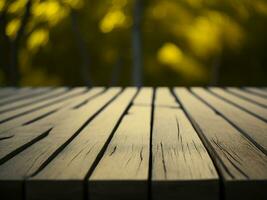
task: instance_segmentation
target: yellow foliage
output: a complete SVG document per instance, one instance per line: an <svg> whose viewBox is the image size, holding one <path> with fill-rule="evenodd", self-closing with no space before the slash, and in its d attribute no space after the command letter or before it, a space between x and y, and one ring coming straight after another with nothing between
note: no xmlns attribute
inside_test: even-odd
<svg viewBox="0 0 267 200"><path fill-rule="evenodd" d="M75 9L79 9L83 7L84 3L84 1L82 0L63 0L65 4L69 5L71 8Z"/></svg>
<svg viewBox="0 0 267 200"><path fill-rule="evenodd" d="M174 21L180 23L187 23L190 19L191 21L191 15L186 8L172 1L166 0L164 1L160 1L152 6L152 7L149 11L153 18L157 19L162 20L166 23L170 22L171 24L172 22L172 26L174 25L173 23ZM168 18L168 20L165 19Z"/></svg>
<svg viewBox="0 0 267 200"><path fill-rule="evenodd" d="M234 9L235 11L242 20L247 20L249 18L250 14L249 10L249 6L244 3L244 1L231 1L229 2Z"/></svg>
<svg viewBox="0 0 267 200"><path fill-rule="evenodd" d="M40 47L45 45L48 42L49 38L49 34L48 30L44 29L39 29L35 31L29 36L29 37L27 41L27 46L29 50L33 50L33 51Z"/></svg>
<svg viewBox="0 0 267 200"><path fill-rule="evenodd" d="M189 57L184 54L183 53L181 49L176 45L172 43L165 43L159 50L157 54L157 59L158 57L159 62L169 67L175 71L176 71L188 79L203 80L206 78L206 74L207 74L203 67L196 62L196 61Z"/></svg>
<svg viewBox="0 0 267 200"><path fill-rule="evenodd" d="M153 20L157 20L159 25L168 32L172 33L175 37L180 38L181 38L182 34L187 25L193 22L191 21L194 19L194 15L187 9L179 3L176 2L172 0L165 0L163 1L158 1L152 5L150 9L148 9L148 16L152 18Z"/></svg>
<svg viewBox="0 0 267 200"><path fill-rule="evenodd" d="M182 60L183 56L183 54L179 47L172 43L165 43L159 50L157 56L158 59L161 63L169 65L177 64Z"/></svg>
<svg viewBox="0 0 267 200"><path fill-rule="evenodd" d="M6 3L5 0L1 0L0 3L0 11L2 11L5 6Z"/></svg>
<svg viewBox="0 0 267 200"><path fill-rule="evenodd" d="M186 0L189 5L196 8L200 8L202 6L203 0Z"/></svg>
<svg viewBox="0 0 267 200"><path fill-rule="evenodd" d="M17 13L23 10L27 2L27 0L17 0L13 2L13 4L12 2L8 8L8 12L11 13Z"/></svg>
<svg viewBox="0 0 267 200"><path fill-rule="evenodd" d="M257 12L258 12L264 15L267 15L267 2L265 1L260 0L256 0L252 2L252 4Z"/></svg>
<svg viewBox="0 0 267 200"><path fill-rule="evenodd" d="M56 24L64 18L68 13L68 8L63 6L59 1L53 0L49 0L47 1L43 1L39 3L35 3L33 6L32 11L33 15L41 20L46 21L52 26L56 25Z"/></svg>
<svg viewBox="0 0 267 200"><path fill-rule="evenodd" d="M172 68L182 75L188 80L190 80L205 81L207 78L207 69L204 67L194 59L192 57L184 56L184 58L180 64L175 66L172 66Z"/></svg>
<svg viewBox="0 0 267 200"><path fill-rule="evenodd" d="M168 2L160 2L162 3L154 4L156 5L152 7L151 11L151 15L156 19L164 19L166 17L169 10L169 8L174 8L172 7L167 6L169 5Z"/></svg>
<svg viewBox="0 0 267 200"><path fill-rule="evenodd" d="M200 16L202 17L197 17L193 25L191 26L187 29L185 34L189 41L189 46L190 44L191 48L198 56L205 57L211 53L209 52L216 52L220 51L220 44L219 46L220 38L220 31L218 26L217 26L213 23L208 19L208 18Z"/></svg>
<svg viewBox="0 0 267 200"><path fill-rule="evenodd" d="M124 13L120 10L116 10L108 12L100 22L100 29L103 33L107 33L112 31L113 29L118 27L123 26L126 20L126 17Z"/></svg>
<svg viewBox="0 0 267 200"><path fill-rule="evenodd" d="M124 27L130 24L130 22L123 11L124 6L126 6L127 2L127 0L112 0L111 5L111 7L110 7L105 15L99 23L99 29L104 33L108 33L112 31L114 29L120 27Z"/></svg>
<svg viewBox="0 0 267 200"><path fill-rule="evenodd" d="M6 35L10 37L12 39L13 39L17 36L16 35L21 23L20 19L16 18L12 20L7 24L6 28L5 32L6 30Z"/></svg>
<svg viewBox="0 0 267 200"><path fill-rule="evenodd" d="M209 19L213 21L215 27L216 26L217 26L220 32L220 40L221 44L219 45L223 46L223 42L227 43L225 44L227 45L233 49L236 49L240 47L244 38L244 32L240 26L228 16L214 11L209 11L208 14Z"/></svg>
<svg viewBox="0 0 267 200"><path fill-rule="evenodd" d="M127 2L127 0L112 0L113 7L121 8L125 6L126 6Z"/></svg>
<svg viewBox="0 0 267 200"><path fill-rule="evenodd" d="M239 48L241 46L242 42L244 36L243 31L239 25L231 20L230 17L227 16L215 11L206 12L203 16L197 17L192 25L187 28L184 33L186 37L193 52L197 55L205 58L221 52L224 43L233 49Z"/></svg>

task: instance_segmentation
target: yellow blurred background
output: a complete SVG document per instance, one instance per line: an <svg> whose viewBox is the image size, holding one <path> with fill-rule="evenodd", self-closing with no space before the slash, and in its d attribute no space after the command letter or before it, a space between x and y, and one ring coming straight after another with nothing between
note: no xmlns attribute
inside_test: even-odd
<svg viewBox="0 0 267 200"><path fill-rule="evenodd" d="M162 85L167 86L182 85L186 86L199 85L215 85L221 86L230 85L241 86L245 85L260 86L267 85L267 75L267 0L137 0L0 0L0 7L0 85L32 86L83 85L93 86L98 85L110 86L145 85L153 86Z"/></svg>

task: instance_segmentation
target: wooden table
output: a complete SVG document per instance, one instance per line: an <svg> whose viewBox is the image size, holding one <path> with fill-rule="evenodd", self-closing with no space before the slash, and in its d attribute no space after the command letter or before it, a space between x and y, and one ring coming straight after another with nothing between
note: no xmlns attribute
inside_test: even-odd
<svg viewBox="0 0 267 200"><path fill-rule="evenodd" d="M92 88L79 87L73 88L61 87L57 88L0 88L0 200L16 199L33 200L73 199L78 200L86 199L93 200L127 199L134 200L138 199L195 200L235 200L240 199L267 200L267 88L185 88L181 87L173 88L104 88L100 87Z"/></svg>

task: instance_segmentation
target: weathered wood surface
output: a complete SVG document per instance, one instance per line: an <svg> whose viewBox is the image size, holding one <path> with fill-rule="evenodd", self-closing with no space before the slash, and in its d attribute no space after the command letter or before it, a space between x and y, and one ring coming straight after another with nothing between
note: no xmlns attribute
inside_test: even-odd
<svg viewBox="0 0 267 200"><path fill-rule="evenodd" d="M73 101L70 105L66 105L63 109L53 115L46 115L46 117L39 117L32 119L26 123L24 123L19 126L15 128L11 128L7 131L1 132L0 134L1 138L5 138L0 144L3 150L0 153L0 163L4 162L7 159L13 155L16 151L22 151L24 147L30 146L32 142L41 139L49 134L51 130L55 131L57 127L63 126L64 129L64 123L68 121L73 120L73 124L66 124L65 128L71 125L70 130L75 127L75 125L79 128L79 124L75 124L80 121L71 119L75 116L73 114L81 116L78 111L78 109L73 110L73 107L77 105L86 99L91 97L103 89L97 88L99 89L94 89L90 91L86 94L81 96L77 101ZM105 100L105 97L100 100ZM15 121L18 122L18 120ZM74 133L69 133L72 134ZM21 155L18 156L17 158Z"/></svg>
<svg viewBox="0 0 267 200"><path fill-rule="evenodd" d="M211 93L212 92L226 101L232 103L237 107L238 107L250 113L251 114L256 116L260 118L266 122L267 120L267 108L264 108L258 105L243 99L239 97L220 88L210 88Z"/></svg>
<svg viewBox="0 0 267 200"><path fill-rule="evenodd" d="M234 200L267 199L267 157L266 153L267 143L267 105L266 88L245 87L241 88L175 88L171 89L167 88L88 88L83 87L71 88L13 88L0 88L0 199L46 200L55 199L69 200L142 199L165 199L169 200L184 199L189 200L193 199Z"/></svg>
<svg viewBox="0 0 267 200"><path fill-rule="evenodd" d="M78 89L71 90L67 92L50 99L32 104L13 110L9 111L10 112L2 113L0 116L0 123L3 123L13 119L24 115L40 109L51 105L60 101L63 101L69 98L70 97L78 95L82 92L85 92L86 89L84 88L76 88Z"/></svg>
<svg viewBox="0 0 267 200"><path fill-rule="evenodd" d="M6 87L4 88L0 88L0 98L3 99L6 97L8 97L16 95L19 93L29 90L27 89L29 88L17 89L13 87Z"/></svg>
<svg viewBox="0 0 267 200"><path fill-rule="evenodd" d="M242 133L246 136L253 142L266 154L267 154L267 123L266 123L262 121L242 110L216 97L204 89L202 88L193 88L192 91L215 110L222 116L224 117L235 126L242 131Z"/></svg>
<svg viewBox="0 0 267 200"><path fill-rule="evenodd" d="M215 200L219 198L218 192L219 186L218 175L210 157L207 152L203 144L185 114L168 89L164 88L159 88L156 92L153 130L152 139L152 195L153 199L159 199L174 200L178 197L182 199L195 199L200 196L204 199Z"/></svg>
<svg viewBox="0 0 267 200"><path fill-rule="evenodd" d="M36 96L31 96L30 98L26 98L19 101L12 102L8 102L8 103L1 106L0 107L0 114L23 107L27 106L28 105L36 103L44 100L47 99L55 97L61 94L62 93L66 92L69 89L67 88L57 88L59 89L52 90L48 92L46 92Z"/></svg>
<svg viewBox="0 0 267 200"><path fill-rule="evenodd" d="M249 91L260 96L267 97L267 90L261 88L249 87L245 87L245 90Z"/></svg>
<svg viewBox="0 0 267 200"><path fill-rule="evenodd" d="M16 94L11 96L8 96L5 98L2 97L0 100L0 106L10 104L10 103L24 99L29 99L40 94L43 94L50 91L50 88L40 88L36 89L24 88L24 89Z"/></svg>
<svg viewBox="0 0 267 200"><path fill-rule="evenodd" d="M152 97L152 89L146 88L147 89L142 89L134 100L132 105L123 118L107 148L102 158L99 162L91 176L89 178L89 184L88 188L89 194L89 199L94 200L122 199L129 200L141 199L146 200L148 197L148 186L149 164L149 146Z"/></svg>
<svg viewBox="0 0 267 200"><path fill-rule="evenodd" d="M77 108L73 107L78 105L77 103L69 108L60 110L59 112L46 118L41 119L34 123L11 130L14 135L15 136L1 141L1 149L7 149L2 156L4 161L10 159L0 166L0 183L3 195L20 195L19 191L17 191L17 188L21 189L23 179L27 178L38 172L51 159L67 144L69 140L71 140L88 121L97 112L117 94L120 89L113 89L108 92L94 98L89 103ZM6 189L6 181L11 179L9 187ZM13 153L21 152L14 157L13 158ZM94 91L89 92L89 96L93 92L99 89L94 89Z"/></svg>
<svg viewBox="0 0 267 200"><path fill-rule="evenodd" d="M237 88L235 88L229 87L231 88L227 88L227 90L238 96L239 96L250 101L260 105L263 107L267 107L267 98L264 98L248 92Z"/></svg>
<svg viewBox="0 0 267 200"><path fill-rule="evenodd" d="M12 117L8 118L10 119L3 122L0 122L0 133L0 137L4 135L2 134L7 134L7 130L32 123L36 121L46 117L58 111L63 108L64 108L64 106L69 104L72 103L73 105L77 104L83 100L83 98L87 98L90 97L86 92L85 88L77 88L57 96L53 98L50 98L42 102L35 103L28 106L24 106L22 109L17 109L13 111L10 111L6 114ZM20 114L15 115L11 116L14 112L18 111L19 110Z"/></svg>
<svg viewBox="0 0 267 200"><path fill-rule="evenodd" d="M240 132L223 118L216 112L197 98L189 91L183 88L176 88L174 91L195 127L210 153L222 177L224 184L224 196L226 200L245 199L263 199L266 197L266 193L265 189L267 185L267 156Z"/></svg>
<svg viewBox="0 0 267 200"><path fill-rule="evenodd" d="M46 196L48 200L56 196L59 199L82 199L84 186L83 181L90 169L112 132L117 123L125 110L130 103L132 98L136 91L135 89L127 89L117 98L90 123L90 126L86 126L74 140L40 173L33 177L28 181L26 181L26 188L28 199L41 199ZM54 185L52 190L48 189L50 184ZM66 180L67 185L59 183ZM56 180L59 184L53 184Z"/></svg>

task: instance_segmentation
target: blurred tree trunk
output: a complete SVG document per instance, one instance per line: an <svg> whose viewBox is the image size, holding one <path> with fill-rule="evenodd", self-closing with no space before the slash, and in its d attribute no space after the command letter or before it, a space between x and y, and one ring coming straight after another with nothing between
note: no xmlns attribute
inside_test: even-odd
<svg viewBox="0 0 267 200"><path fill-rule="evenodd" d="M10 85L16 86L19 84L20 80L20 72L18 64L18 57L21 44L21 41L25 33L25 29L30 17L31 13L32 0L28 0L26 4L25 11L21 21L21 25L18 31L14 40L12 42L11 40L10 53L10 76L11 74L10 81L11 81Z"/></svg>
<svg viewBox="0 0 267 200"><path fill-rule="evenodd" d="M133 57L133 74L132 72L133 85L139 87L143 85L143 73L142 54L141 34L141 27L142 7L142 0L135 0L133 15L133 24L132 37Z"/></svg>
<svg viewBox="0 0 267 200"><path fill-rule="evenodd" d="M80 74L82 78L83 82L86 86L92 86L92 82L90 76L90 63L87 50L86 45L79 28L77 17L77 13L76 11L72 9L71 14L72 28L76 42L77 47L79 51L81 59L80 70Z"/></svg>
<svg viewBox="0 0 267 200"><path fill-rule="evenodd" d="M216 56L213 62L212 70L212 74L210 84L210 86L217 86L219 85L219 81L221 68L221 55L217 55L219 56Z"/></svg>
<svg viewBox="0 0 267 200"><path fill-rule="evenodd" d="M119 86L119 81L121 73L123 62L122 58L121 53L120 53L116 64L114 66L111 77L110 86Z"/></svg>
<svg viewBox="0 0 267 200"><path fill-rule="evenodd" d="M10 71L9 62L8 57L9 59L9 52L10 42L9 38L6 34L7 18L7 11L9 4L6 3L5 6L0 14L0 69L1 67L5 75L5 80L8 85L12 84L11 83L10 76Z"/></svg>

